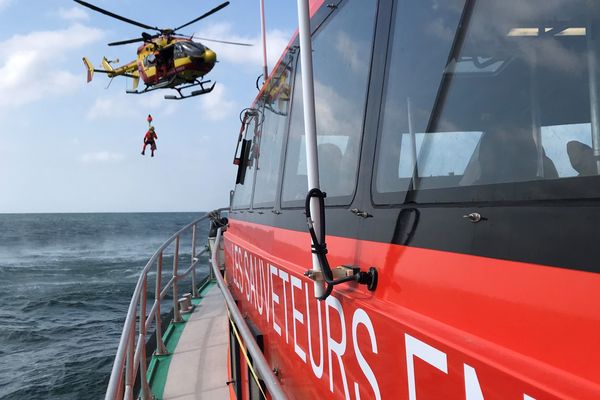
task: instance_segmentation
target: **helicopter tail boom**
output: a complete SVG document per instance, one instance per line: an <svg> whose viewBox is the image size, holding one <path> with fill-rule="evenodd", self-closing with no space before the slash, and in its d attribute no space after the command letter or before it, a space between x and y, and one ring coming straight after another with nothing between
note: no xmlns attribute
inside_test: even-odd
<svg viewBox="0 0 600 400"><path fill-rule="evenodd" d="M88 83L92 81L95 72L103 73L108 74L110 78L111 76L110 74L114 73L112 67L109 71L101 69L95 69L93 65L89 60L88 58L84 57L83 56L83 61L85 66L87 70L87 81Z"/></svg>
<svg viewBox="0 0 600 400"><path fill-rule="evenodd" d="M113 78L116 76L123 76L131 78L134 80L134 89L137 89L139 82L139 74L136 69L137 67L135 62L130 63L117 68L118 69L113 68L111 64L113 62L118 62L118 60L110 61L104 56L102 60L102 65L104 69L96 69L87 57L83 57L83 61L85 66L87 70L87 82L89 83L93 78L95 72L106 74L109 78Z"/></svg>

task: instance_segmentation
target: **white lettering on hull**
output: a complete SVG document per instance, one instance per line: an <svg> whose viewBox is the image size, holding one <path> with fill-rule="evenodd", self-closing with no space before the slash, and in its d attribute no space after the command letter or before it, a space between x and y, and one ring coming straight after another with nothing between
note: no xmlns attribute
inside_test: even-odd
<svg viewBox="0 0 600 400"><path fill-rule="evenodd" d="M300 278L234 245L232 251L232 277L233 285L245 299L267 323L283 339L285 330L285 343L290 343L290 333L292 337L294 352L305 365L309 362L314 376L321 381L325 368L324 355L327 354L327 368L330 393L334 393L335 382L339 371L345 399L351 399L348 383L348 377L353 379L353 398L361 400L361 390L366 397L381 400L381 390L375 373L365 357L365 350L375 355L379 354L376 330L368 313L360 307L345 312L341 302L334 296L329 296L325 302L314 299L314 287L305 282L303 286ZM425 342L405 333L406 367L408 382L408 400L418 400L414 362L415 356L443 373L448 375L448 365L447 354ZM485 400L475 367L464 363L463 372L465 400ZM349 370L344 363L352 350L360 371L348 376ZM359 341L359 329L366 330L368 340L363 343ZM346 315L351 312L351 322L350 328L346 326ZM523 394L523 400L537 400L527 394ZM323 324L322 307L325 307L325 324ZM302 342L307 344L308 352L301 347ZM352 339L352 348L348 348L348 339ZM318 358L314 348L318 346ZM289 296L292 304L287 305ZM313 342L318 336L318 343ZM292 320L288 321L290 313ZM305 304L301 301L304 296Z"/></svg>
<svg viewBox="0 0 600 400"><path fill-rule="evenodd" d="M307 330L309 354L309 357L312 369L315 376L320 379L323 375L323 344L322 325L321 302L317 301L312 296L312 300L316 303L317 312L318 316L317 318L318 322L319 342L319 355L320 359L318 364L315 363L314 359L312 342L311 315L310 311L309 300L309 294L308 285L306 282L305 285L306 311L307 317Z"/></svg>
<svg viewBox="0 0 600 400"><path fill-rule="evenodd" d="M338 299L333 296L329 296L325 301L326 321L327 334L328 354L329 376L329 387L331 392L333 393L333 375L332 353L336 353L337 361L339 367L343 385L345 397L348 400L349 398L349 393L345 370L342 358L346 349L346 337L345 320L343 310L341 304ZM334 340L331 334L330 309L335 310L338 314L341 337L339 341Z"/></svg>
<svg viewBox="0 0 600 400"><path fill-rule="evenodd" d="M408 384L409 400L416 400L416 384L414 368L414 357L417 357L443 372L448 374L446 354L423 342L405 333L406 361L408 380Z"/></svg>
<svg viewBox="0 0 600 400"><path fill-rule="evenodd" d="M371 343L371 350L374 354L378 353L376 338L374 328L368 315L363 309L357 309L354 313L352 323L352 335L354 351L361 369L368 381L373 391L375 400L381 400L381 396L378 383L374 373L361 352L361 351L357 342L357 332L359 325L363 325L367 330ZM359 382L354 382L355 396L357 400L360 400L359 387Z"/></svg>
<svg viewBox="0 0 600 400"><path fill-rule="evenodd" d="M272 276L278 276L278 269L274 266L269 264L270 266L270 270L269 277L270 275L271 295L271 300L272 318L273 328L281 337L281 329L279 325L276 321L275 314L275 303L279 304L280 303L279 299L279 295L275 293Z"/></svg>
<svg viewBox="0 0 600 400"><path fill-rule="evenodd" d="M298 338L296 322L304 324L304 315L296 308L295 293L295 288L302 290L302 283L300 279L292 275L291 278L291 290L290 288L292 303L292 308L293 322L292 320L294 343L294 349L295 353L299 356L302 361L306 363L306 354L304 350L298 345L297 336Z"/></svg>
<svg viewBox="0 0 600 400"><path fill-rule="evenodd" d="M467 364L464 364L464 373L465 395L465 400L484 400L484 398L475 369Z"/></svg>

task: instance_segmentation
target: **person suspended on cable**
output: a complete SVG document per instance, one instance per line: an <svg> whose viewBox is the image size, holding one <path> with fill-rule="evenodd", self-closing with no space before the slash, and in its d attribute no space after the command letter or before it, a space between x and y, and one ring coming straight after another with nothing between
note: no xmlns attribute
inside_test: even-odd
<svg viewBox="0 0 600 400"><path fill-rule="evenodd" d="M157 135L153 126L150 126L144 137L144 142L141 154L145 156L145 150L147 145L150 145L151 153L151 157L154 157L154 153L157 148L155 140L157 139Z"/></svg>

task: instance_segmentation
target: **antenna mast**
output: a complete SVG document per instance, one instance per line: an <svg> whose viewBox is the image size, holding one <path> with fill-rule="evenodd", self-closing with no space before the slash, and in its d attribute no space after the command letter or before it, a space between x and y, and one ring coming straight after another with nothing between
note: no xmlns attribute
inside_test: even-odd
<svg viewBox="0 0 600 400"><path fill-rule="evenodd" d="M265 14L264 4L264 0L260 0L261 25L261 31L263 51L263 69L264 81L267 81L268 77L267 55L266 40Z"/></svg>
<svg viewBox="0 0 600 400"><path fill-rule="evenodd" d="M302 76L302 87L304 114L305 134L306 139L305 145L307 160L308 190L315 189L320 189L317 150L317 139L315 109L312 50L310 23L310 15L309 0L297 0L298 8L300 51L301 70ZM317 237L321 237L322 225L319 201L315 198L310 199L310 212ZM326 292L322 282L315 281L314 285L315 297L322 297ZM323 271L317 254L313 253L312 258L313 271Z"/></svg>

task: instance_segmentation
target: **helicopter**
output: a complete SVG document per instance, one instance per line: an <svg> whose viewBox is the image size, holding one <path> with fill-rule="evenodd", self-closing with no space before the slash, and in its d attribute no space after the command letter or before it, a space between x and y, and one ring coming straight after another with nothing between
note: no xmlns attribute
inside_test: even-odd
<svg viewBox="0 0 600 400"><path fill-rule="evenodd" d="M96 69L87 57L82 58L87 71L87 83L92 80L95 72L105 74L111 79L117 76L123 76L133 79L133 88L125 92L132 94L141 94L160 89L174 89L178 95L164 95L165 99L179 100L209 93L213 90L215 83L209 86L210 80L204 80L204 76L212 70L217 60L217 56L215 52L204 45L193 40L193 36L184 36L175 32L219 11L229 5L229 1L224 2L198 17L176 28L170 29L163 29L136 21L111 12L81 0L73 1L95 11L127 23L146 29L156 31L155 35L143 31L141 37L109 43L108 46L116 46L139 42L143 42L137 50L137 55L136 59L128 63L118 66L119 60L109 60L104 56L102 60L102 69ZM203 38L197 38L201 40L244 46L253 46L250 44ZM140 78L146 86L142 89L138 89Z"/></svg>

